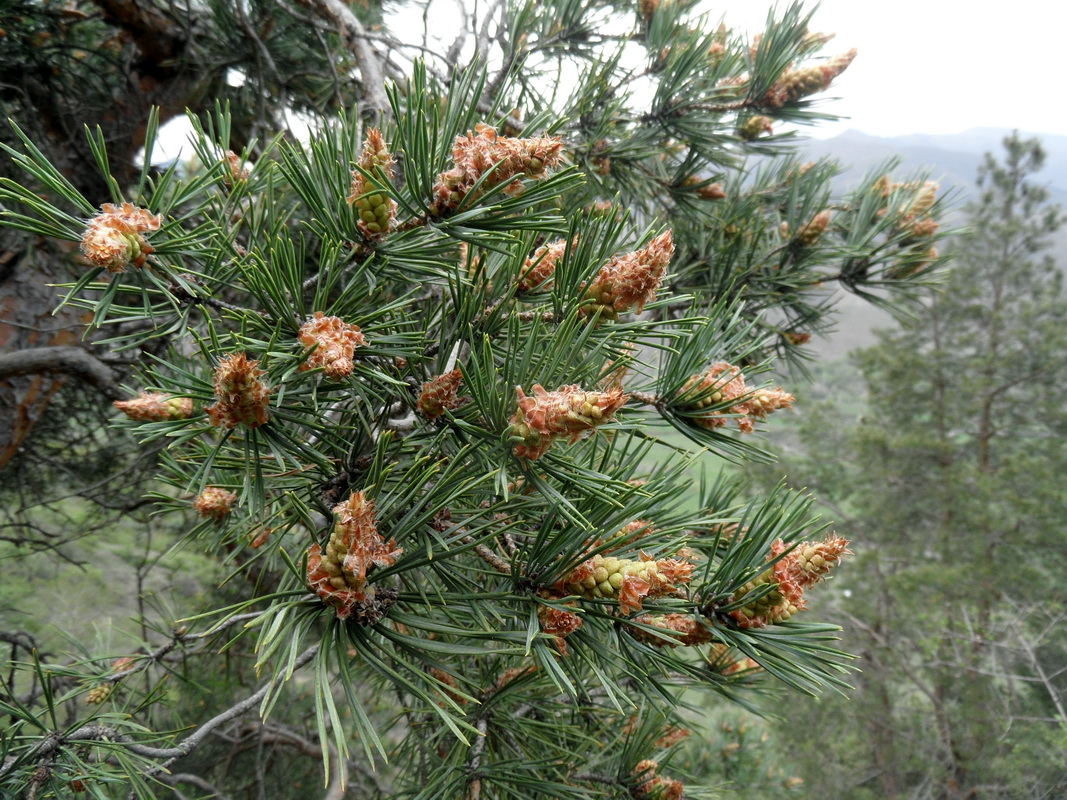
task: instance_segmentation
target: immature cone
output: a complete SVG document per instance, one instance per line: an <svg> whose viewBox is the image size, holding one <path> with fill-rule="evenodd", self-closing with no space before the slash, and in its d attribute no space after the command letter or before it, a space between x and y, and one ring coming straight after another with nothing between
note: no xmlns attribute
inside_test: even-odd
<svg viewBox="0 0 1067 800"><path fill-rule="evenodd" d="M111 273L123 273L129 265L140 267L145 263L146 256L154 251L142 234L160 229L162 215L151 215L147 210L136 207L129 203L124 203L120 206L104 203L101 213L89 221L81 239L81 250L86 259L97 266L105 268Z"/></svg>
<svg viewBox="0 0 1067 800"><path fill-rule="evenodd" d="M696 425L711 430L724 426L729 419L724 414L736 415L737 425L742 432L751 433L754 429L754 421L765 419L768 414L778 409L791 407L795 397L780 389L753 389L746 385L744 376L739 368L726 362L715 362L706 372L690 377L683 388L682 395L697 393L704 395L698 400L687 401L681 408L688 411L708 411L691 418ZM732 403L725 412L720 409L724 403Z"/></svg>
<svg viewBox="0 0 1067 800"><path fill-rule="evenodd" d="M565 386L550 393L538 384L533 387L534 397L529 397L517 386L518 410L510 421L509 436L522 440L514 448L514 454L534 461L544 455L558 438L567 437L573 442L586 432L611 420L617 410L625 404L627 397L620 389L598 392L586 391L575 385Z"/></svg>
<svg viewBox="0 0 1067 800"><path fill-rule="evenodd" d="M743 672L751 672L761 670L762 666L749 657L739 657L736 651L722 643L717 643L709 649L706 657L709 665L713 670L724 676L734 675Z"/></svg>
<svg viewBox="0 0 1067 800"><path fill-rule="evenodd" d="M680 781L657 775L659 764L655 760L647 759L638 763L634 771L633 775L637 784L633 791L633 796L639 800L682 800L684 790L684 786Z"/></svg>
<svg viewBox="0 0 1067 800"><path fill-rule="evenodd" d="M323 312L315 312L312 318L308 320L300 327L298 337L300 343L306 347L316 348L299 368L304 371L319 367L323 368L325 376L331 380L342 380L350 375L354 367L354 350L367 344L359 326L349 324L334 316L324 316Z"/></svg>
<svg viewBox="0 0 1067 800"><path fill-rule="evenodd" d="M366 499L363 491L352 493L349 499L334 507L335 524L324 553L319 544L312 545L308 551L307 580L310 587L326 603L336 608L338 618L347 620L355 611L360 621L371 625L379 619L386 609L382 601L386 599L382 590L368 585L367 574L371 567L386 567L392 565L403 550L391 539L387 541L378 533L374 513L374 503Z"/></svg>
<svg viewBox="0 0 1067 800"><path fill-rule="evenodd" d="M247 180L250 174L249 170L243 166L239 155L231 150L227 150L224 155L226 159L229 170L228 181L230 184Z"/></svg>
<svg viewBox="0 0 1067 800"><path fill-rule="evenodd" d="M698 618L690 615L675 613L660 615L645 614L636 618L635 622L661 629L672 638L666 639L641 629L635 628L628 629L632 636L640 641L657 647L698 646L712 641L710 629Z"/></svg>
<svg viewBox="0 0 1067 800"><path fill-rule="evenodd" d="M603 318L616 319L620 313L633 309L639 314L647 303L654 300L674 252L672 232L668 230L654 239L643 249L614 258L602 267L592 284L585 289L586 304L582 306L582 314L592 317L598 310Z"/></svg>
<svg viewBox="0 0 1067 800"><path fill-rule="evenodd" d="M457 138L453 146L453 168L439 175L434 187L435 206L438 213L455 210L483 177L487 176L477 189L480 193L505 184L508 194L520 195L524 187L517 176L521 174L530 179L541 179L561 162L562 140L558 137L539 137L523 139L497 136L495 129L479 123L473 132Z"/></svg>
<svg viewBox="0 0 1067 800"><path fill-rule="evenodd" d="M444 414L445 410L454 408L459 404L458 389L462 379L462 370L458 368L450 372L439 375L423 384L416 406L417 411L424 416L431 420L436 419Z"/></svg>
<svg viewBox="0 0 1067 800"><path fill-rule="evenodd" d="M394 227L397 204L383 191L377 188L358 170L354 170L348 203L355 206L359 214L358 228L368 240L373 240L384 236ZM370 128L358 163L359 167L383 183L392 181L394 160L379 128Z"/></svg>
<svg viewBox="0 0 1067 800"><path fill-rule="evenodd" d="M236 494L217 487L207 487L193 500L193 507L200 516L219 520L224 518L232 512L234 504L237 498Z"/></svg>
<svg viewBox="0 0 1067 800"><path fill-rule="evenodd" d="M858 53L854 47L846 53L837 56L820 65L811 66L796 70L790 69L781 75L764 96L762 103L765 107L776 109L788 103L794 102L817 92L828 89L834 78L846 70Z"/></svg>
<svg viewBox="0 0 1067 800"><path fill-rule="evenodd" d="M643 554L641 560L616 558L610 556L596 555L588 559L567 575L554 587L555 591L565 595L576 595L589 599L615 599L624 613L640 610L643 599L660 597L676 591L680 585L690 581L694 565L687 561L675 559L661 559L657 561Z"/></svg>
<svg viewBox="0 0 1067 800"><path fill-rule="evenodd" d="M143 422L151 422L184 419L191 417L193 413L193 402L191 398L182 398L160 393L150 393L141 391L137 398L124 401L116 401L112 404L130 419Z"/></svg>
<svg viewBox="0 0 1067 800"><path fill-rule="evenodd" d="M254 428L264 424L269 420L269 390L259 377L265 373L258 368L259 361L250 361L244 352L230 354L221 361L215 372L214 383L216 403L204 409L215 426L224 426L231 429L241 424Z"/></svg>
<svg viewBox="0 0 1067 800"><path fill-rule="evenodd" d="M561 239L538 248L526 261L518 282L519 291L527 291L540 287L547 290L551 287L551 279L567 248L567 240ZM578 244L576 237L571 246Z"/></svg>
<svg viewBox="0 0 1067 800"><path fill-rule="evenodd" d="M849 553L847 549L848 541L831 533L823 542L805 542L798 545L769 569L759 575L739 590L733 598L740 599L750 592L766 584L773 584L774 588L767 594L729 613L741 628L755 628L786 621L796 613L806 607L804 590L818 582ZM773 545L767 560L773 560L789 549L789 545L779 539Z"/></svg>

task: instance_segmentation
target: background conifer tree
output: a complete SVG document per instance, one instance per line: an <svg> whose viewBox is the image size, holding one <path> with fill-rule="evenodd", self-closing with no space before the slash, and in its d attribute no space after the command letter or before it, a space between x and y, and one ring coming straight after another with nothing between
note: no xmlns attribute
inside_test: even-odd
<svg viewBox="0 0 1067 800"><path fill-rule="evenodd" d="M916 317L900 329L882 333L879 344L857 354L869 400L860 422L829 434L819 421L804 425L805 458L788 461L790 475L830 503L842 525L862 530L866 545L839 586L848 590L839 607L849 646L861 656L863 673L852 703L828 703L813 719L798 707L795 722L840 737L838 768L804 774L816 791L861 797L1054 797L1065 792L1067 769L1063 753L1065 643L1064 639L1062 493L1064 407L1059 393L1067 380L1067 303L1062 292L1062 270L1046 252L1064 217L1039 181L1044 155L1040 142L1012 135L1000 155L988 154L978 176L979 195L967 207L966 231L952 243L955 265L943 291L928 295Z"/></svg>
<svg viewBox="0 0 1067 800"><path fill-rule="evenodd" d="M753 40L694 12L693 3L508 3L477 10L440 49L429 25L422 44L404 41L336 0L193 5L101 1L81 4L22 2L4 30L7 64L54 57L52 92L26 83L4 99L21 114L4 148L12 160L0 189L18 288L61 281L60 318L85 329L84 343L62 340L0 356L2 377L66 373L102 390L88 405L109 410L118 432L60 411L61 429L24 422L8 465L22 492L13 526L47 518L34 542L59 554L77 524L60 497L26 491L30 462L53 440L46 475L78 485L92 463L135 454L134 475L153 482L150 508L182 530L184 550L209 553L225 581L202 605L148 614L142 584L139 646L42 654L25 633L4 634L13 652L0 701L11 722L0 743L0 788L39 797L75 792L150 797L188 791L305 797L325 771L328 796L437 797L700 797L702 764L680 743L710 697L750 705L754 692L778 684L811 694L845 684L833 626L806 620L807 593L848 551L810 512L810 497L781 489L747 498L727 478L699 478L701 452L737 461L767 458L748 434L795 398L759 374L796 358L829 320L828 282L893 305L914 292L936 263L936 186L874 173L847 197L830 198L831 163L797 164L781 127L818 120L813 101L856 54L821 54L830 37L808 29L808 15L793 5ZM194 98L192 157L160 165L153 157L161 120ZM152 551L150 519L137 517L146 565L180 562L171 550ZM306 141L278 134L295 112L319 110ZM58 116L28 113L34 90L50 96ZM13 409L43 388L9 383ZM109 475L92 476L96 502L107 506ZM76 82L75 61L96 82Z"/></svg>

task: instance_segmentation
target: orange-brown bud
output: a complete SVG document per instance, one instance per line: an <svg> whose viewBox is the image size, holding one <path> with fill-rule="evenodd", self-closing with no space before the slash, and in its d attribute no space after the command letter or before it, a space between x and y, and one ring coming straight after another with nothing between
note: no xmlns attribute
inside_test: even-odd
<svg viewBox="0 0 1067 800"><path fill-rule="evenodd" d="M221 361L215 372L214 383L216 402L205 409L214 425L234 428L241 424L254 428L264 424L269 420L269 390L259 378L264 372L258 368L259 361L250 361L244 352L232 353Z"/></svg>
<svg viewBox="0 0 1067 800"><path fill-rule="evenodd" d="M586 391L575 385L564 386L553 392L546 391L540 384L533 386L534 397L527 396L521 388L517 388L518 410L511 420L509 432L512 437L521 440L514 448L515 455L533 460L540 458L558 438L567 437L573 442L586 432L611 420L618 409L625 404L627 397L620 389L598 392Z"/></svg>
<svg viewBox="0 0 1067 800"><path fill-rule="evenodd" d="M218 487L207 487L193 500L193 507L200 516L220 520L232 513L233 507L237 498L236 494Z"/></svg>
<svg viewBox="0 0 1067 800"><path fill-rule="evenodd" d="M436 419L444 414L445 410L455 408L459 404L458 391L462 378L462 370L458 368L450 372L439 375L422 385L422 389L416 405L418 412L429 419Z"/></svg>
<svg viewBox="0 0 1067 800"><path fill-rule="evenodd" d="M528 291L539 287L546 289L551 288L551 279L567 248L567 242L564 238L545 245L537 249L526 261L518 282L518 288L522 291ZM574 239L571 246L576 246L577 239Z"/></svg>
<svg viewBox="0 0 1067 800"><path fill-rule="evenodd" d="M105 268L111 273L124 273L127 266L141 267L145 262L146 256L154 251L142 234L160 229L162 215L151 215L147 210L136 207L129 203L124 203L120 206L104 203L101 213L89 221L81 239L81 251L88 261L97 266Z"/></svg>
<svg viewBox="0 0 1067 800"><path fill-rule="evenodd" d="M354 350L367 344L359 326L347 323L335 316L324 316L323 312L316 313L299 328L298 341L306 347L316 348L299 368L304 371L319 367L323 368L325 376L331 380L342 380L351 374L354 367Z"/></svg>
<svg viewBox="0 0 1067 800"><path fill-rule="evenodd" d="M456 138L453 148L453 168L439 175L434 187L435 207L441 213L456 209L474 189L475 185L485 176L478 189L481 193L503 185L507 194L520 195L524 187L517 176L538 180L547 177L548 171L556 167L561 161L562 140L558 137L539 137L522 139L498 136L495 129L480 123L473 132Z"/></svg>
<svg viewBox="0 0 1067 800"><path fill-rule="evenodd" d="M382 183L389 183L393 177L393 158L379 128L370 128L358 165L364 171L354 170L348 203L356 207L359 214L358 228L369 241L384 237L394 227L397 204L385 191L376 188L363 173L368 173Z"/></svg>

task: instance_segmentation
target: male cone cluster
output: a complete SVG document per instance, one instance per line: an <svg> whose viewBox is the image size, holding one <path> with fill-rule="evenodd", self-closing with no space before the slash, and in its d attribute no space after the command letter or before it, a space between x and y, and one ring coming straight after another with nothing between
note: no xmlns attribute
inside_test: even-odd
<svg viewBox="0 0 1067 800"><path fill-rule="evenodd" d="M160 229L162 215L152 215L147 210L136 207L129 203L124 203L120 206L104 203L101 213L89 221L81 239L81 251L88 261L112 274L123 273L128 266L141 267L153 249L143 234Z"/></svg>
<svg viewBox="0 0 1067 800"><path fill-rule="evenodd" d="M645 248L614 258L602 267L593 281L585 290L582 313L590 317L599 311L602 318L617 320L620 313L632 310L639 314L648 302L654 301L674 252L673 233L669 230L654 238Z"/></svg>
<svg viewBox="0 0 1067 800"><path fill-rule="evenodd" d="M193 500L193 507L200 516L213 519L220 520L232 513L233 506L237 498L236 494L218 487L207 487Z"/></svg>
<svg viewBox="0 0 1067 800"><path fill-rule="evenodd" d="M302 371L322 367L327 378L335 381L342 380L350 375L354 368L354 350L367 344L359 326L349 324L334 316L326 316L321 312L315 312L312 318L306 321L299 329L298 338L299 342L306 347L316 347L300 367Z"/></svg>
<svg viewBox="0 0 1067 800"><path fill-rule="evenodd" d="M124 401L116 401L112 404L130 419L141 422L151 422L186 419L193 415L193 402L191 398L182 398L160 393L150 393L141 391L137 398Z"/></svg>
<svg viewBox="0 0 1067 800"><path fill-rule="evenodd" d="M740 431L747 433L753 433L756 421L765 419L768 414L780 409L791 407L795 399L793 395L780 389L753 389L746 384L744 375L739 368L726 362L716 362L703 373L690 377L682 389L681 397L697 395L694 399L684 401L678 406L683 410L700 413L690 418L696 425L711 430L725 426L732 414ZM722 406L735 400L739 401L731 404L724 412Z"/></svg>
<svg viewBox="0 0 1067 800"><path fill-rule="evenodd" d="M736 592L731 602L743 599L748 594L768 584L774 585L770 592L728 613L740 628L759 628L787 621L797 612L806 608L804 590L818 582L849 553L847 540L831 534L822 542L803 542ZM775 560L789 549L789 545L779 539L773 544L768 560Z"/></svg>
<svg viewBox="0 0 1067 800"><path fill-rule="evenodd" d="M531 179L542 179L561 162L562 140L558 137L537 137L524 139L498 136L494 128L479 123L474 131L456 138L453 148L453 168L439 175L434 187L434 205L438 213L455 210L476 188L479 194L502 185L509 194L517 195L522 193L522 183L517 176L521 175Z"/></svg>
<svg viewBox="0 0 1067 800"><path fill-rule="evenodd" d="M367 500L363 491L352 493L349 499L334 507L335 524L324 552L319 544L314 544L308 549L307 581L310 588L326 603L335 607L338 618L345 620L355 613L357 620L370 625L379 619L386 609L379 594L384 594L381 590L368 584L367 573L373 567L384 567L392 565L403 551L392 539L386 540L378 533L373 501Z"/></svg>
<svg viewBox="0 0 1067 800"><path fill-rule="evenodd" d="M379 128L370 128L358 164L362 171L354 169L348 203L355 206L359 216L358 228L369 241L384 237L394 227L397 204L385 191L376 188L364 173L371 175L381 183L388 183L392 181L394 160Z"/></svg>
<svg viewBox="0 0 1067 800"><path fill-rule="evenodd" d="M422 385L420 395L416 404L417 411L428 419L433 420L443 415L446 410L454 408L459 404L458 389L462 381L462 370L458 368L435 377Z"/></svg>

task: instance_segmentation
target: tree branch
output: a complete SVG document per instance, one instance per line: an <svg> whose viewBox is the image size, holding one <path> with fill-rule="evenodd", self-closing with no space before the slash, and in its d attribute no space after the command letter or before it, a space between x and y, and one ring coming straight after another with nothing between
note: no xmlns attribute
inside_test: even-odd
<svg viewBox="0 0 1067 800"><path fill-rule="evenodd" d="M363 77L363 86L370 105L378 118L389 113L390 106L385 89L385 84L381 61L369 42L366 30L361 22L350 9L339 0L295 0L300 4L333 24L344 40L348 48L356 58Z"/></svg>
<svg viewBox="0 0 1067 800"><path fill-rule="evenodd" d="M122 399L125 395L117 382L112 370L81 347L69 346L57 346L26 349L0 355L0 380L11 377L41 373L59 373L71 375L98 388L110 400Z"/></svg>

